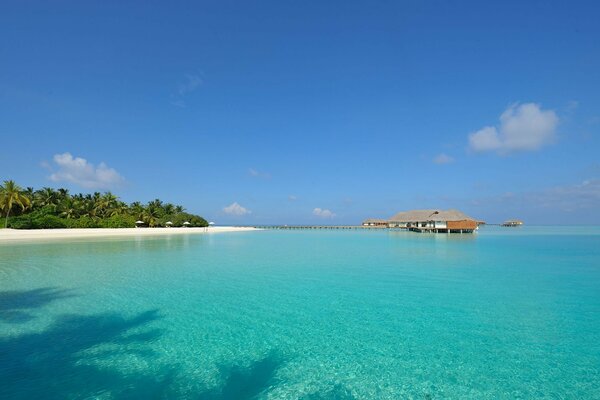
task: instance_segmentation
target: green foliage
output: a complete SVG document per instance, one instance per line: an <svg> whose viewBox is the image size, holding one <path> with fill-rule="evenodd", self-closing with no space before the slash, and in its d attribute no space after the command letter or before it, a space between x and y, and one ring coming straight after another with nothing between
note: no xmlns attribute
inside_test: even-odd
<svg viewBox="0 0 600 400"><path fill-rule="evenodd" d="M8 221L10 213L13 209L13 207L20 207L21 211L24 211L31 206L31 202L25 191L12 180L6 180L0 187L0 209L5 217L5 228L8 227Z"/></svg>
<svg viewBox="0 0 600 400"><path fill-rule="evenodd" d="M192 224L189 226L196 227L207 227L208 223L205 219L201 217L196 215L188 214L189 216L188 221ZM182 213L185 214L187 213Z"/></svg>
<svg viewBox="0 0 600 400"><path fill-rule="evenodd" d="M101 227L106 228L130 228L135 227L135 223L136 219L130 215L114 215L106 219L101 220Z"/></svg>
<svg viewBox="0 0 600 400"><path fill-rule="evenodd" d="M181 212L176 214L166 215L158 220L158 226L167 226L166 222L171 221L173 227L182 227L186 221L190 223L189 227L208 227L208 222L204 218L192 214Z"/></svg>
<svg viewBox="0 0 600 400"><path fill-rule="evenodd" d="M34 229L34 224L30 214L25 214L27 215L23 215L15 217L10 217L7 224L8 228L19 229Z"/></svg>
<svg viewBox="0 0 600 400"><path fill-rule="evenodd" d="M66 221L63 219L54 215L45 215L33 221L35 222L35 229L55 229L66 228L68 227Z"/></svg>
<svg viewBox="0 0 600 400"><path fill-rule="evenodd" d="M84 216L74 219L64 219L67 223L69 228L97 228L101 227L100 221L98 219L92 218L88 216Z"/></svg>
<svg viewBox="0 0 600 400"><path fill-rule="evenodd" d="M10 218L9 221L9 227L16 229L54 229L67 228L68 226L65 220L48 212L48 208L43 208L33 212Z"/></svg>
<svg viewBox="0 0 600 400"><path fill-rule="evenodd" d="M54 189L46 187L38 190L29 187L23 191L14 181L5 181L3 186L0 186L0 210L5 218L5 224L15 229L70 228L117 228L134 227L137 220L142 220L148 227L165 226L167 221L171 221L174 227L181 227L187 220L194 227L204 227L209 225L205 219L197 215L186 213L182 206L164 202L159 199L152 200L145 205L139 202L127 204L119 200L117 196L109 192L102 194L98 192L91 194L79 194L71 195L67 189Z"/></svg>

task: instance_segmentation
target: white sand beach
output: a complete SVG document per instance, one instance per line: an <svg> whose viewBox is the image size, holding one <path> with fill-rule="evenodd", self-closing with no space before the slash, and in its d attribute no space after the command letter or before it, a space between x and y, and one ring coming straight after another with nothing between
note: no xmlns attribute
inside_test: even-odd
<svg viewBox="0 0 600 400"><path fill-rule="evenodd" d="M19 241L45 240L62 239L105 237L128 237L173 235L208 234L230 232L241 232L257 230L257 228L247 227L220 227L198 228L191 227L189 228L125 228L61 229L40 229L28 230L0 229L0 242Z"/></svg>

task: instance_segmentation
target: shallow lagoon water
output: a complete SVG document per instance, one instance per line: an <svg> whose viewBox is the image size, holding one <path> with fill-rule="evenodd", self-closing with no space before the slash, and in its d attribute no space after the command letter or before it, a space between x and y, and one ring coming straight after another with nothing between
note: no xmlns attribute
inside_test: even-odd
<svg viewBox="0 0 600 400"><path fill-rule="evenodd" d="M61 241L42 243L0 244L0 398L97 398L286 399L587 398L600 398L600 227L530 227L517 228L484 227L475 235L435 235L388 231L268 231L171 237Z"/></svg>

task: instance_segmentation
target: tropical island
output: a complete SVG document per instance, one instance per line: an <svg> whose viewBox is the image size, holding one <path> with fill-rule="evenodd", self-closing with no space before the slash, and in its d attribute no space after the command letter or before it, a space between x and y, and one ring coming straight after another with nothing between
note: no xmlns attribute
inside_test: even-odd
<svg viewBox="0 0 600 400"><path fill-rule="evenodd" d="M158 199L152 200L145 204L136 201L129 204L120 200L117 196L110 192L87 194L71 194L66 188L54 189L47 187L36 190L30 186L24 189L11 180L6 180L0 187L0 211L3 218L3 227L17 229L50 229L73 228L132 228L137 226L158 227L208 227L208 222L200 216L185 212L185 207L165 202Z"/></svg>

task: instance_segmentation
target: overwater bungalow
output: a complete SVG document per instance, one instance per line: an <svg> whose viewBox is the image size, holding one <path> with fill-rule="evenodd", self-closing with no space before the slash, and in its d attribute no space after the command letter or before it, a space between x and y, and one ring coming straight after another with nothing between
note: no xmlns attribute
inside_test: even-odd
<svg viewBox="0 0 600 400"><path fill-rule="evenodd" d="M523 221L519 220L508 220L501 224L501 226L506 227L516 227L521 226L524 224Z"/></svg>
<svg viewBox="0 0 600 400"><path fill-rule="evenodd" d="M389 222L383 219L378 219L370 218L362 222L362 226L377 227L387 227Z"/></svg>
<svg viewBox="0 0 600 400"><path fill-rule="evenodd" d="M388 224L389 228L402 228L417 232L448 233L471 233L478 229L478 221L457 210L440 210L431 209L427 210L415 210L400 212L389 219Z"/></svg>

